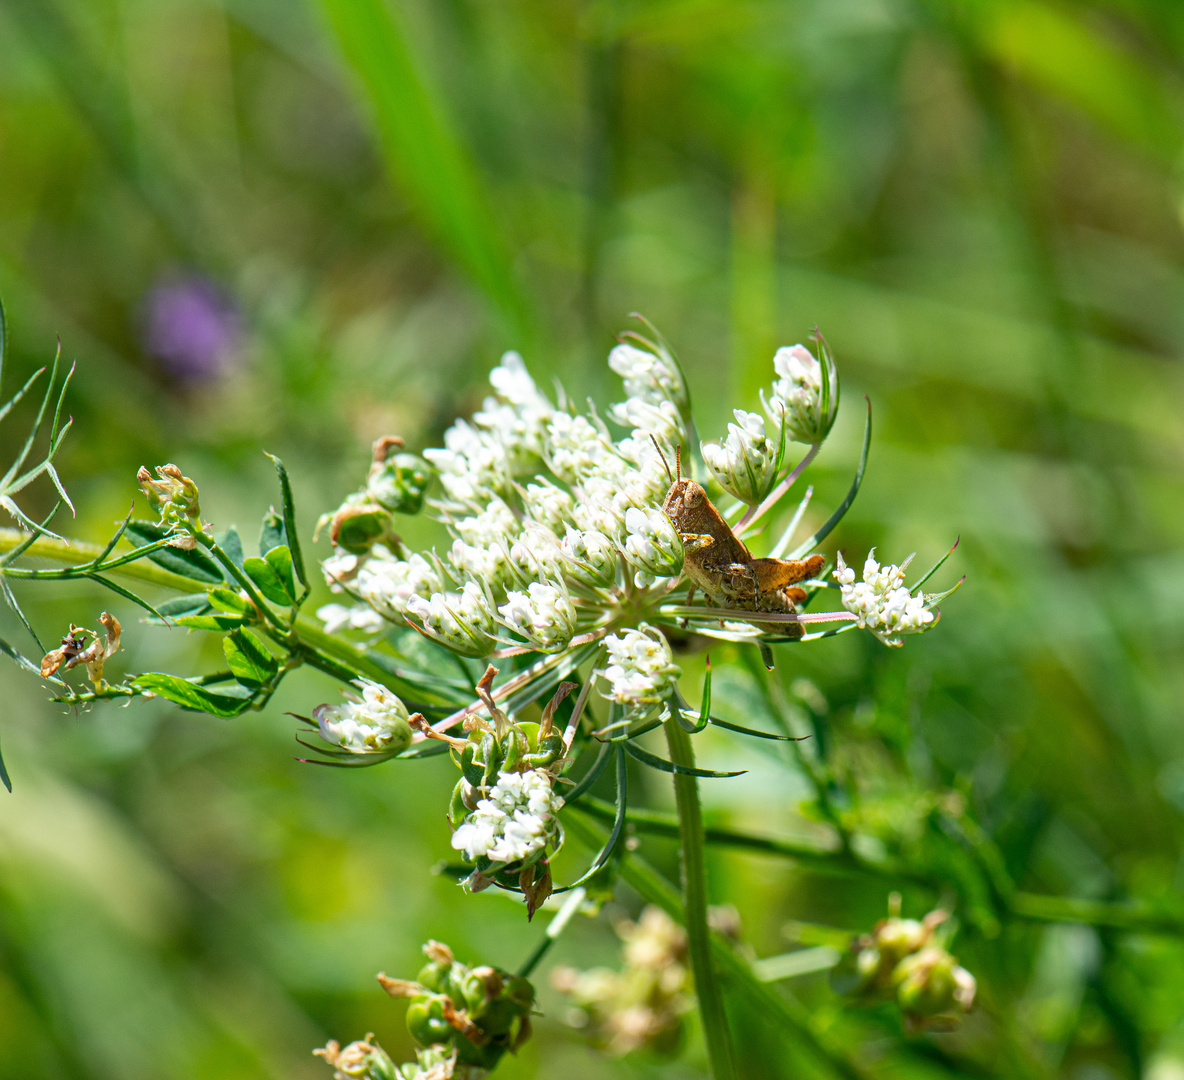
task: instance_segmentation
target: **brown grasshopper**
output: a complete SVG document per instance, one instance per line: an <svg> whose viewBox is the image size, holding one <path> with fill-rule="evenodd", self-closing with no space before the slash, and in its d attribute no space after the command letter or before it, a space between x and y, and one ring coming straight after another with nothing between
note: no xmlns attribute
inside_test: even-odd
<svg viewBox="0 0 1184 1080"><path fill-rule="evenodd" d="M796 584L814 576L825 563L825 557L817 553L803 560L789 561L776 558L755 558L718 512L701 485L681 475L681 448L676 455L676 475L671 474L667 461L658 448L671 483L662 507L682 539L685 553L684 569L693 584L687 599L688 604L697 588L701 589L710 605L753 612L796 614L798 605L806 601L808 593ZM803 627L798 622L763 622L753 618L754 624L763 630L796 638L803 636Z"/></svg>

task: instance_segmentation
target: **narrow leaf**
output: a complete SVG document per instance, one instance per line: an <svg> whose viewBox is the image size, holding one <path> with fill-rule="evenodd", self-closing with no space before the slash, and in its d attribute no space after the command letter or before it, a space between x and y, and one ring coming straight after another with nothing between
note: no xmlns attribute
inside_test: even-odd
<svg viewBox="0 0 1184 1080"><path fill-rule="evenodd" d="M800 741L810 736L794 737L776 734L749 728L714 717L709 717L708 722L714 726L735 732L759 738L780 741Z"/></svg>
<svg viewBox="0 0 1184 1080"><path fill-rule="evenodd" d="M305 571L296 524L294 502L289 478L285 467L278 457L268 454L268 456L275 464L281 487L285 541L290 550L292 564L296 577L305 588L309 587Z"/></svg>
<svg viewBox="0 0 1184 1080"><path fill-rule="evenodd" d="M225 632L241 628L247 620L241 615L229 615L204 614L202 615L189 615L177 617L174 621L180 625L195 630Z"/></svg>
<svg viewBox="0 0 1184 1080"><path fill-rule="evenodd" d="M263 559L248 556L244 561L242 569L257 587L266 599L281 606L289 606L292 602L292 598L271 565Z"/></svg>
<svg viewBox="0 0 1184 1080"><path fill-rule="evenodd" d="M858 494L867 464L872 432L872 413L869 399L867 406L867 415L861 453L854 480L844 500L818 531L797 548L787 557L789 561L797 560L810 553L826 538L847 512Z"/></svg>
<svg viewBox="0 0 1184 1080"><path fill-rule="evenodd" d="M111 591L133 602L158 619L162 618L160 611L130 589L117 583L106 577L97 573L86 576Z"/></svg>
<svg viewBox="0 0 1184 1080"><path fill-rule="evenodd" d="M271 681L278 672L278 662L270 653L257 635L246 629L230 632L223 640L223 649L229 668L239 682L251 688L256 688Z"/></svg>
<svg viewBox="0 0 1184 1080"><path fill-rule="evenodd" d="M219 718L228 718L238 715L249 706L251 699L212 691L193 682L165 673L149 672L136 677L132 684L142 690L155 694L186 708L208 713Z"/></svg>
<svg viewBox="0 0 1184 1080"><path fill-rule="evenodd" d="M617 786L616 811L613 827L607 840L588 870L573 882L554 891L558 893L568 891L581 885L590 879L605 865L615 849L623 831L627 813L627 771L622 749L619 744L615 749L614 759L616 768Z"/></svg>
<svg viewBox="0 0 1184 1080"><path fill-rule="evenodd" d="M0 652L7 656L23 669L35 675L40 676L40 671L39 667L27 658L13 646L3 639L0 639Z"/></svg>
<svg viewBox="0 0 1184 1080"><path fill-rule="evenodd" d="M42 653L47 652L19 604L6 578L0 576L0 590L9 606L17 616Z"/></svg>
<svg viewBox="0 0 1184 1080"><path fill-rule="evenodd" d="M603 773L609 762L609 743L601 743L597 757L588 771L564 797L565 803L573 802L591 789Z"/></svg>
<svg viewBox="0 0 1184 1080"><path fill-rule="evenodd" d="M184 615L193 615L203 613L209 608L209 594L202 592L173 597L159 604L156 609L160 615L167 617L174 617Z"/></svg>
<svg viewBox="0 0 1184 1080"><path fill-rule="evenodd" d="M954 552L960 543L960 537L958 537L952 546L923 576L910 587L910 591L914 592L923 585L935 574Z"/></svg>
<svg viewBox="0 0 1184 1080"><path fill-rule="evenodd" d="M10 794L12 791L12 784L4 762L2 753L0 753L0 779Z"/></svg>
<svg viewBox="0 0 1184 1080"><path fill-rule="evenodd" d="M719 772L678 765L651 753L631 743L624 744L624 748L635 758L645 764L662 771L705 778L724 778L733 777L746 774L746 770L727 772Z"/></svg>
<svg viewBox="0 0 1184 1080"><path fill-rule="evenodd" d="M192 580L210 584L223 584L225 579L217 563L201 550L186 551L175 547L166 547L147 554L149 560L165 569ZM125 532L138 545L148 545L163 539L168 536L168 530L156 523L138 520L129 522Z"/></svg>

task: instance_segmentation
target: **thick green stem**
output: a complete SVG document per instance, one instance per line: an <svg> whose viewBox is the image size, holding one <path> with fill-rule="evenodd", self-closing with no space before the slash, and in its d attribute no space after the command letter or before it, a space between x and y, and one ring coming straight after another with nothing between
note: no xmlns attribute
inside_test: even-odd
<svg viewBox="0 0 1184 1080"><path fill-rule="evenodd" d="M674 773L674 785L681 830L681 852L683 899L689 953L704 1035L712 1073L716 1080L733 1080L737 1077L730 1031L728 1027L721 988L713 966L710 933L708 928L705 865L705 838L696 776L684 773ZM676 765L694 769L694 756L690 737L673 715L664 724L671 761Z"/></svg>

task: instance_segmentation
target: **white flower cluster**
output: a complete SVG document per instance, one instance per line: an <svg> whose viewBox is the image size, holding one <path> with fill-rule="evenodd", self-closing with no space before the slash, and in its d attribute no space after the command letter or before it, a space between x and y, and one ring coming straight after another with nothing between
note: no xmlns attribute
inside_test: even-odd
<svg viewBox="0 0 1184 1080"><path fill-rule="evenodd" d="M325 741L345 750L357 753L371 753L376 752L397 753L409 746L412 735L407 708L399 698L383 686L367 680L356 680L362 695L347 694L347 701L338 705L321 704L313 712L321 736Z"/></svg>
<svg viewBox="0 0 1184 1080"><path fill-rule="evenodd" d="M590 629L603 614L604 591L627 587L667 589L682 570L682 546L676 532L660 508L670 481L651 437L673 444L681 442L680 402L686 401L681 375L667 353L623 345L613 350L609 364L624 377L628 399L610 408L609 419L627 430L618 438L594 409L585 414L553 405L535 384L519 355L508 352L489 377L494 392L470 421L460 420L445 432L444 447L423 452L438 474L443 496L427 505L453 536L449 549L396 558L379 543L367 554L331 557L323 566L335 591L348 590L363 606L336 606L325 612L335 628L375 628L365 609L396 625L409 621L442 644L475 657L524 639L535 649L557 652L583 629Z"/></svg>
<svg viewBox="0 0 1184 1080"><path fill-rule="evenodd" d="M778 349L774 357L774 367L777 378L773 385L771 398L765 402L766 411L778 429L784 423L787 437L801 443L815 444L823 441L833 425L839 402L839 385L834 362L824 348L822 362L801 344Z"/></svg>
<svg viewBox="0 0 1184 1080"><path fill-rule="evenodd" d="M555 795L551 774L543 770L529 770L524 772L506 772L501 775L487 797L479 800L476 808L453 833L451 844L471 862L485 856L496 864L506 864L529 858L558 836L557 814L563 803L563 799Z"/></svg>
<svg viewBox="0 0 1184 1080"><path fill-rule="evenodd" d="M760 414L737 409L733 411L737 422L728 424L728 436L721 444L706 442L701 445L704 459L724 489L744 502L757 503L769 489L777 462L779 443L767 437L764 418Z"/></svg>
<svg viewBox="0 0 1184 1080"><path fill-rule="evenodd" d="M529 640L532 645L540 651L551 652L564 648L574 635L576 611L570 596L564 588L554 585L531 582L525 593L511 590L507 595L507 603L498 609L508 627Z"/></svg>
<svg viewBox="0 0 1184 1080"><path fill-rule="evenodd" d="M843 606L856 616L856 625L871 630L885 645L900 646L904 635L923 632L931 627L935 620L933 612L927 609L923 594L913 595L904 584L905 572L912 556L899 566L889 564L882 567L875 559L873 547L864 563L862 582L855 582L855 571L846 565L840 553L833 576L839 582Z"/></svg>
<svg viewBox="0 0 1184 1080"><path fill-rule="evenodd" d="M641 629L628 629L622 633L610 635L604 639L610 663L599 673L609 684L607 690L601 689L602 696L611 701L628 706L632 710L641 711L665 699L681 670L674 662L666 640L660 633L643 624Z"/></svg>

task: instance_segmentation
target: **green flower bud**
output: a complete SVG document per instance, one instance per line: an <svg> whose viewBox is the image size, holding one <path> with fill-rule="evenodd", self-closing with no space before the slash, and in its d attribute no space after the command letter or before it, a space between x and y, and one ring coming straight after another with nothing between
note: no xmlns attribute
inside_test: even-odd
<svg viewBox="0 0 1184 1080"><path fill-rule="evenodd" d="M425 493L432 476L431 466L419 456L403 452L373 468L367 484L367 492L372 499L389 512L411 516L419 513L423 506Z"/></svg>
<svg viewBox="0 0 1184 1080"><path fill-rule="evenodd" d="M451 1041L454 1029L445 1017L446 1007L451 1007L451 1000L445 994L434 994L413 1001L407 1012L406 1021L409 1033L422 1047Z"/></svg>
<svg viewBox="0 0 1184 1080"><path fill-rule="evenodd" d="M955 994L957 987L954 977L955 960L946 950L934 947L924 949L903 959L892 974L897 988L897 1000L903 1012L925 1016L929 1016L949 1010L957 1004Z"/></svg>
<svg viewBox="0 0 1184 1080"><path fill-rule="evenodd" d="M373 544L389 535L390 514L380 507L370 504L352 504L346 503L332 517L330 537L333 544L352 554L359 555L368 554Z"/></svg>

